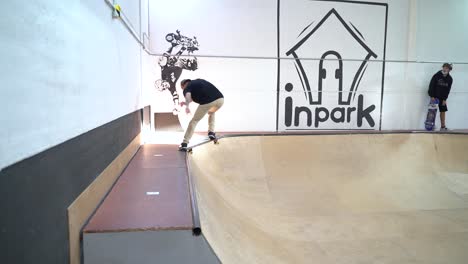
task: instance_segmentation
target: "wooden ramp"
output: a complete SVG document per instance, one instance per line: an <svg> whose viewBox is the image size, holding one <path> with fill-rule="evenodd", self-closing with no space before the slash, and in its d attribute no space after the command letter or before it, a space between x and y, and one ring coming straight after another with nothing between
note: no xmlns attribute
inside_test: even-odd
<svg viewBox="0 0 468 264"><path fill-rule="evenodd" d="M341 263L345 264L356 263L468 263L468 136L447 134L404 134L319 135L297 136L250 136L225 138L220 141L220 145L206 144L195 148L190 156L190 165L196 184L196 191L203 233L222 262L227 264L250 263Z"/></svg>
<svg viewBox="0 0 468 264"><path fill-rule="evenodd" d="M83 255L85 264L121 263L136 264L161 263L219 263L219 261L200 232L198 216L192 196L191 183L188 177L186 155L178 151L176 145L143 145L118 180L116 184L85 227L83 231Z"/></svg>
<svg viewBox="0 0 468 264"><path fill-rule="evenodd" d="M179 132L183 132L183 130L179 120L178 116L174 115L171 113L154 113L154 127L155 131L164 131Z"/></svg>

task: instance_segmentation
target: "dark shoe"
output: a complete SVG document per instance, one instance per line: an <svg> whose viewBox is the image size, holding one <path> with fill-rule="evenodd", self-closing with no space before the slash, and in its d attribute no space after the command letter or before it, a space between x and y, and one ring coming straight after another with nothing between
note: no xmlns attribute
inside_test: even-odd
<svg viewBox="0 0 468 264"><path fill-rule="evenodd" d="M210 140L212 140L216 139L216 134L213 132L208 132L208 136Z"/></svg>
<svg viewBox="0 0 468 264"><path fill-rule="evenodd" d="M187 145L189 144L185 143L181 143L181 145L179 147L179 151L187 151L188 150L188 146Z"/></svg>

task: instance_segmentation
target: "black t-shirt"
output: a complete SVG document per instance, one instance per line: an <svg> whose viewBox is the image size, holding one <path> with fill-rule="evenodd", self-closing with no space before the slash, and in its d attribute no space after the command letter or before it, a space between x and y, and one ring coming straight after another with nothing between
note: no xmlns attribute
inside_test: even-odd
<svg viewBox="0 0 468 264"><path fill-rule="evenodd" d="M207 81L202 79L197 79L191 81L188 85L183 91L184 97L187 93L191 93L192 100L197 103L202 105L210 103L216 100L224 97L223 95L214 85Z"/></svg>
<svg viewBox="0 0 468 264"><path fill-rule="evenodd" d="M448 75L444 76L441 71L438 71L432 78L429 86L429 90L428 92L429 96L433 97L438 98L441 100L445 100L448 98L451 88L453 81L453 80L449 73Z"/></svg>

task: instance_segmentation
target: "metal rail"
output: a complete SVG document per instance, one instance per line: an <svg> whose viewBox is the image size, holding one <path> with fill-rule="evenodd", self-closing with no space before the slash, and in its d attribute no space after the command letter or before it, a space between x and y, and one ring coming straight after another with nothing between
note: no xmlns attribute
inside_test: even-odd
<svg viewBox="0 0 468 264"><path fill-rule="evenodd" d="M191 153L187 153L186 157L186 163L188 179L189 189L189 193L191 202L192 220L193 225L192 230L194 236L198 236L202 234L200 219L198 205L196 195L195 185L193 177L191 173L190 158L188 155L192 154Z"/></svg>
<svg viewBox="0 0 468 264"><path fill-rule="evenodd" d="M139 35L134 28L134 27L131 22L122 10L120 12L120 19L119 19L134 38L140 45L145 52L150 55L151 55L150 51L148 50L143 41L140 37ZM110 0L105 0L105 1L108 5L108 6L112 8L112 10L116 10L115 9L113 2ZM149 41L149 36L148 39Z"/></svg>
<svg viewBox="0 0 468 264"><path fill-rule="evenodd" d="M318 61L322 60L329 61L348 61L361 62L366 61L371 62L400 63L423 64L442 64L448 61L436 61L414 60L377 60L348 59L324 58L326 59L318 58L298 57L300 58L288 57L264 56L253 56L231 55L219 55L197 54L196 57L201 58L211 58L234 59L241 59L264 60L290 60L313 61ZM120 11L121 16L120 19L124 25L147 54L151 56L164 56L164 53L155 53L151 51L145 46L144 42L134 28L134 27L123 11ZM468 62L451 62L452 64L457 65L468 65ZM111 0L104 0L114 11L114 6ZM143 33L143 38L147 38L149 44L150 40L149 35ZM179 55L179 57L192 57L195 55ZM148 7L148 29L149 27L149 11Z"/></svg>
<svg viewBox="0 0 468 264"><path fill-rule="evenodd" d="M365 61L372 62L407 63L418 64L442 64L448 61L433 61L411 60L376 60L349 59L343 58L344 59L327 58L321 59L323 58L313 58L301 57L297 58L291 57L286 57L264 56L250 56L218 55L214 55L200 54L192 55L194 54L188 55L184 54L182 55L178 55L178 57L187 57L208 58L213 58L236 59L241 59L264 60L290 60L313 61L318 61L322 60L327 61L346 61L361 62ZM164 56L164 53L154 53L149 51L148 55L155 56ZM454 65L468 65L468 62L450 62Z"/></svg>

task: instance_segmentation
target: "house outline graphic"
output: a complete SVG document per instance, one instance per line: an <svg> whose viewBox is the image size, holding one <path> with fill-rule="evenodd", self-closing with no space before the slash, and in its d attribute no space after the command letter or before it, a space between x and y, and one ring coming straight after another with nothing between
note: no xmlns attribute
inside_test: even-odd
<svg viewBox="0 0 468 264"><path fill-rule="evenodd" d="M296 52L313 34L322 27L324 23L334 15L345 29L353 38L367 53L354 76L351 86L346 97L344 95L343 86L339 84L339 92L338 105L350 105L354 100L361 80L366 70L368 62L371 58L378 58L377 54L363 41L363 36L354 25L352 25L353 29L348 25L334 7L315 25L315 27L308 33L285 54L288 56L294 56L295 66L303 87L305 96L310 105L320 105L322 102L322 86L318 84L318 98L314 99L312 93L311 86L307 75L299 57ZM326 51L321 57L319 62L320 66L329 54L335 55L336 58L342 66L342 57L336 52L330 51ZM307 30L310 25L305 28L301 34ZM319 79L319 83L321 83L321 79Z"/></svg>

